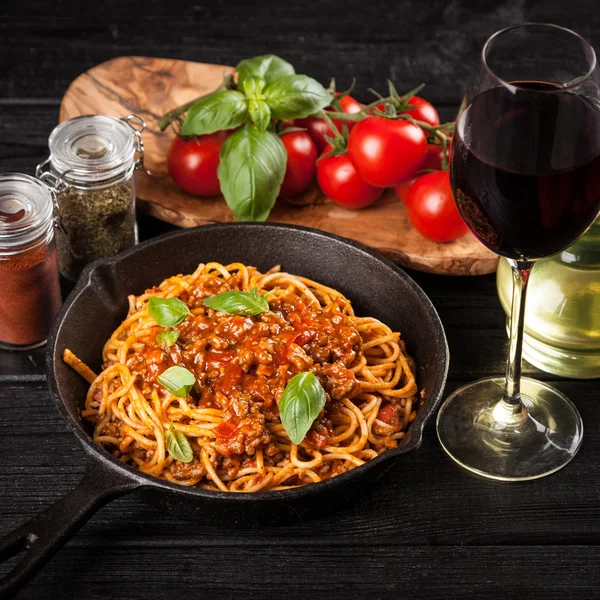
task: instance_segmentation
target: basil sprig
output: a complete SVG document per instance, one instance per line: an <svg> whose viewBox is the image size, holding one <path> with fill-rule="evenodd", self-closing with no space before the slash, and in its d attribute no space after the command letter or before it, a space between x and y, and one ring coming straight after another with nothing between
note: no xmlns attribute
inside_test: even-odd
<svg viewBox="0 0 600 600"><path fill-rule="evenodd" d="M291 119L305 117L313 114L331 103L333 97L322 85L315 80L305 75L288 75L274 80L264 89L264 97L273 117L277 119Z"/></svg>
<svg viewBox="0 0 600 600"><path fill-rule="evenodd" d="M186 397L196 381L194 374L185 368L180 366L172 366L164 371L157 379L160 384L176 397Z"/></svg>
<svg viewBox="0 0 600 600"><path fill-rule="evenodd" d="M285 174L287 162L287 153L281 139L272 131L261 131L257 126L247 124L228 138L221 150L218 176L222 192L229 207L239 221L264 221L268 216L278 195Z"/></svg>
<svg viewBox="0 0 600 600"><path fill-rule="evenodd" d="M248 77L257 77L262 78L267 84L280 77L287 75L295 74L295 69L291 64L274 55L263 55L252 58L243 60L237 65L236 70L238 74L238 86L242 86Z"/></svg>
<svg viewBox="0 0 600 600"><path fill-rule="evenodd" d="M156 340L158 345L166 349L175 344L179 336L179 330L169 330L161 332L156 335Z"/></svg>
<svg viewBox="0 0 600 600"><path fill-rule="evenodd" d="M193 458L193 452L187 437L182 432L178 430L171 424L164 435L166 448L172 457L179 462L188 463L192 462Z"/></svg>
<svg viewBox="0 0 600 600"><path fill-rule="evenodd" d="M265 295L260 295L256 287L253 287L249 292L239 291L229 291L208 297L203 300L203 304L208 307L224 313L245 316L256 316L264 312L269 311L269 306Z"/></svg>
<svg viewBox="0 0 600 600"><path fill-rule="evenodd" d="M318 378L311 372L304 372L296 375L290 379L278 404L281 422L292 442L296 444L300 444L326 403L326 394Z"/></svg>
<svg viewBox="0 0 600 600"><path fill-rule="evenodd" d="M243 88L246 94L248 101L248 112L251 120L261 132L265 132L271 120L271 112L268 105L264 100L264 96L263 91L266 85L265 80L258 77L250 76L243 81Z"/></svg>
<svg viewBox="0 0 600 600"><path fill-rule="evenodd" d="M178 298L171 298L165 299L156 297L152 297L148 303L148 311L152 318L162 327L172 327L181 323L190 312L188 306Z"/></svg>
<svg viewBox="0 0 600 600"><path fill-rule="evenodd" d="M203 98L197 102L189 109L181 126L181 136L203 135L234 128L242 124L248 112L248 103L246 97L238 91L230 90L222 90Z"/></svg>
<svg viewBox="0 0 600 600"><path fill-rule="evenodd" d="M334 96L313 78L296 73L292 65L275 55L264 55L241 61L236 68L237 74L237 89L230 89L236 85L230 79L218 91L199 99L189 107L185 104L167 114L179 117L187 108L187 113L181 125L180 135L184 137L200 136L222 130L241 128L230 136L221 148L218 175L221 191L234 215L240 221L266 221L278 195L287 165L287 153L280 139L275 133L275 120L292 119L304 117L314 114L331 104Z"/></svg>

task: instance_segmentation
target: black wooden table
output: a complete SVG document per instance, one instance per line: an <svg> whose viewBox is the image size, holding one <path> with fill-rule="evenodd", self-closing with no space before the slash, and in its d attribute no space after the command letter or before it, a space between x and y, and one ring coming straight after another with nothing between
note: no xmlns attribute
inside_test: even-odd
<svg viewBox="0 0 600 600"><path fill-rule="evenodd" d="M586 426L582 449L570 466L549 478L527 484L501 485L473 478L457 468L438 446L433 423L427 428L421 449L399 461L389 474L357 503L330 516L296 525L258 530L232 530L180 521L132 497L123 497L101 510L18 597L22 599L139 599L170 600L174 598L384 598L588 598L600 596L600 497L600 383L562 380L525 366L525 372L555 384L577 404ZM368 86L383 89L388 76L403 90L427 81L426 97L438 104L444 117L452 117L467 75L486 36L504 25L529 20L553 21L574 28L600 46L600 14L595 1L494 0L469 4L460 1L346 2L331 0L311 3L221 2L97 2L49 3L44 0L5 2L0 7L0 171L31 172L47 152L46 139L57 120L59 101L69 82L85 69L114 56L129 54L163 56L232 64L245 57L268 52L280 54L324 83L335 74L341 87L357 76L357 97L366 100ZM83 453L52 405L43 376L43 352L0 354L0 536L5 534L73 488L85 469ZM453 278L410 272L436 305L449 337L451 364L447 393L471 379L502 373L507 348L504 316L496 296L495 277ZM140 214L141 237L151 237L169 228Z"/></svg>

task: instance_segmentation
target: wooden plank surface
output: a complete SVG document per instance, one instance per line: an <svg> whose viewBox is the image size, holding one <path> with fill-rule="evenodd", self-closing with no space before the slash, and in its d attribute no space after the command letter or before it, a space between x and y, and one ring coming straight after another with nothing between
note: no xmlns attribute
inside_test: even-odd
<svg viewBox="0 0 600 600"><path fill-rule="evenodd" d="M576 403L587 426L581 451L570 465L552 477L517 485L496 484L474 477L457 468L437 443L434 424L428 423L422 447L398 461L387 476L355 504L325 517L308 520L304 524L260 529L236 530L199 523L194 525L146 504L136 496L124 497L103 508L74 540L73 544L93 544L96 538L115 536L114 544L146 543L167 546L188 535L192 543L226 547L259 542L269 544L288 540L290 544L322 543L321 538L346 544L398 541L405 545L473 545L597 543L600 539L600 504L596 501L600 491L600 413L596 410L600 399L600 390L593 382L581 383L552 382ZM5 532L55 501L76 484L83 472L86 460L80 445L66 428L44 386L31 384L25 387L5 386L0 387L0 457L13 459L0 462L0 531ZM25 413L20 409L26 401L30 409ZM448 394L458 386L453 383L448 386ZM14 502L15 490L19 492L20 502Z"/></svg>
<svg viewBox="0 0 600 600"><path fill-rule="evenodd" d="M370 587L375 597L388 597L402 589L419 598L461 598L496 592L533 595L537 598L555 598L586 590L597 581L597 570L587 571L598 559L596 544L600 538L600 509L598 505L600 457L598 433L600 391L595 383L557 383L558 387L576 401L587 427L584 445L573 463L553 477L522 485L492 484L463 473L445 456L436 441L433 424L428 426L422 448L400 460L387 476L354 505L339 512L298 525L254 530L230 530L206 524L190 523L164 513L133 496L121 498L101 510L18 598L44 598L59 590L66 598L106 598L118 592L121 598L169 598L171 592L184 593L184 582L212 596L226 598L236 590L262 599L261 590L302 598L311 586L321 592L318 597L331 598L348 584L347 597L362 598ZM25 520L73 487L83 471L85 460L78 444L64 426L43 386L29 385L25 387L3 386L0 390L0 529L3 533ZM527 568L527 577L519 577L519 568Z"/></svg>
<svg viewBox="0 0 600 600"><path fill-rule="evenodd" d="M124 56L102 63L79 75L70 85L62 101L59 117L62 121L88 114L104 114L121 118L133 113L143 119L148 124L143 134L145 170L135 173L137 207L157 218L182 227L191 227L218 222L232 222L235 218L222 197L198 198L179 189L168 174L166 156L175 134L171 127L162 133L158 125L161 116L170 110L218 88L225 74L233 71L232 67L197 62L135 56ZM411 225L404 202L399 201L393 189L386 190L374 204L359 211L344 208L326 198L315 182L308 190L294 199L295 206L279 198L270 214L269 221L312 227L357 241L377 249L402 266L440 274L477 275L495 272L499 258L469 232L452 242L440 243L425 238Z"/></svg>
<svg viewBox="0 0 600 600"><path fill-rule="evenodd" d="M60 598L78 600L107 600L107 582L119 581L118 598L129 600L171 600L175 597L209 598L215 600L229 600L239 597L257 599L319 598L327 600L375 598L379 600L405 598L461 600L491 598L546 600L563 600L567 598L591 598L590 592L600 581L598 570L586 566L600 562L600 550L586 546L511 546L472 548L457 547L407 548L399 544L362 545L352 550L333 544L316 547L311 545L291 547L285 542L275 547L266 548L261 544L245 547L230 547L226 554L216 553L211 548L181 545L172 546L165 557L163 547L111 547L110 554L100 565L94 547L68 547L57 559L57 568L61 569L65 584L58 588L48 571L40 575L39 582L18 596L19 600L37 600L60 592ZM146 570L145 585L140 585L139 573L131 569L132 556L152 568ZM240 565L252 565L251 569L240 570ZM167 578L172 582L167 587L164 583Z"/></svg>

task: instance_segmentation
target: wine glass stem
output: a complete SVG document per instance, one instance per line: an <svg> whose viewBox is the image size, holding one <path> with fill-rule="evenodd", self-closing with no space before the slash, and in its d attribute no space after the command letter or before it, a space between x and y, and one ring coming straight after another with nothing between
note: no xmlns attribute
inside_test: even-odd
<svg viewBox="0 0 600 600"><path fill-rule="evenodd" d="M521 400L520 387L526 296L527 287L533 263L528 261L520 260L508 260L511 266L513 282L513 291L509 335L510 339L504 391L502 400L494 411L494 418L506 424L515 423L522 420L525 416Z"/></svg>

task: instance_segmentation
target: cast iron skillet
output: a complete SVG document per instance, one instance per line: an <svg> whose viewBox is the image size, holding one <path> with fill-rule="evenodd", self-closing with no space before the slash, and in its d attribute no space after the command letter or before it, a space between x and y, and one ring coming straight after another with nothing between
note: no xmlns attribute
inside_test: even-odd
<svg viewBox="0 0 600 600"><path fill-rule="evenodd" d="M135 491L145 500L174 514L231 526L255 526L323 513L371 484L383 474L398 457L420 445L424 423L438 407L448 371L448 348L442 325L433 305L421 289L398 267L374 252L358 244L312 229L272 224L218 224L185 230L155 238L113 258L99 261L87 267L58 315L47 346L47 377L52 396L66 423L78 438L89 458L87 470L78 486L52 506L7 536L0 544L0 561L5 560L22 551L26 551L22 560L0 583L0 597L5 598L19 590L101 506L119 496ZM397 449L388 451L363 466L328 480L295 489L251 494L236 494L188 488L149 476L121 463L91 441L89 428L79 415L89 385L62 361L63 350L68 347L99 373L102 346L127 313L127 294L138 293L174 274L192 272L199 262L212 260L226 264L238 260L264 271L279 263L284 270L311 278L339 290L352 300L357 315L373 315L400 332L418 367L417 378L419 389L424 390L424 402L407 435Z"/></svg>

